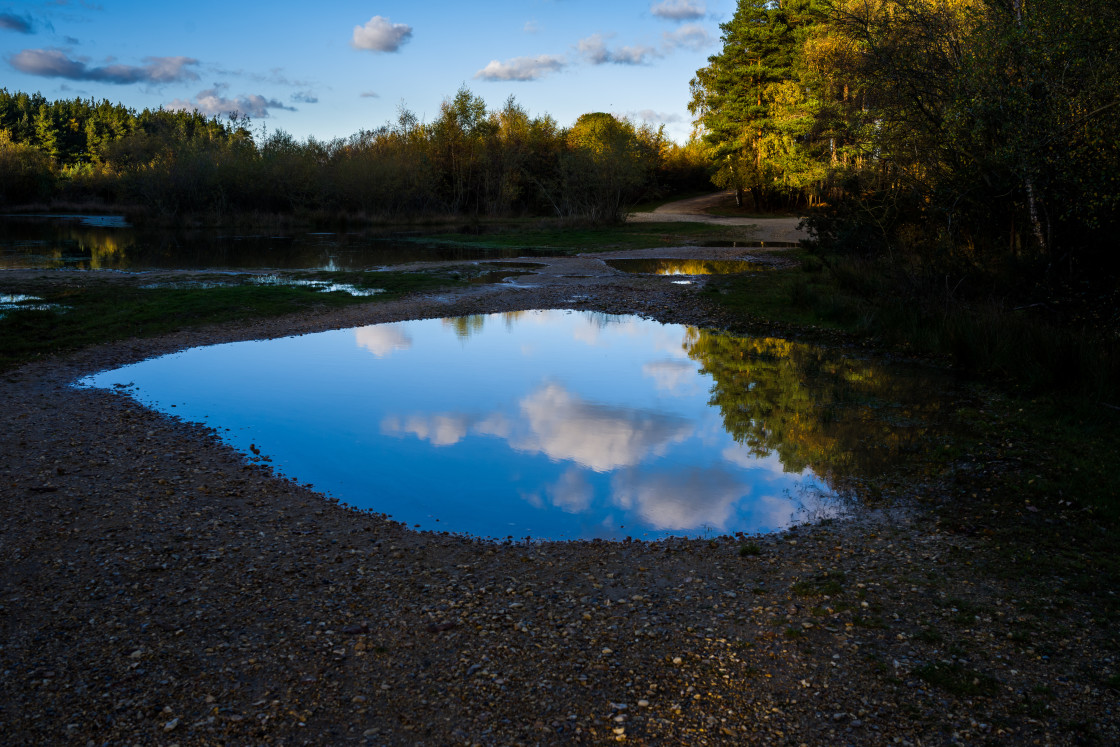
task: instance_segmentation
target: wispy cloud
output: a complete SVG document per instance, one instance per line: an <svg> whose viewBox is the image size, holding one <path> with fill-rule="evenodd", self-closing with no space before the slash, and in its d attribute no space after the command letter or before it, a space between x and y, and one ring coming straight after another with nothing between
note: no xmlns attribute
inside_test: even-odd
<svg viewBox="0 0 1120 747"><path fill-rule="evenodd" d="M474 77L478 79L497 81L531 81L560 70L567 66L567 62L564 57L555 55L539 55L532 57L517 57L504 61L493 60L485 67L477 72Z"/></svg>
<svg viewBox="0 0 1120 747"><path fill-rule="evenodd" d="M400 23L394 24L387 18L380 16L374 16L363 26L355 26L353 31L352 44L355 48L360 49L379 52L395 52L412 37L413 30L411 26Z"/></svg>
<svg viewBox="0 0 1120 747"><path fill-rule="evenodd" d="M30 17L26 16L21 17L10 13L0 13L0 30L6 30L26 34L30 34L34 33L34 27Z"/></svg>
<svg viewBox="0 0 1120 747"><path fill-rule="evenodd" d="M380 98L380 96L377 92L371 91L363 91L358 95L362 98Z"/></svg>
<svg viewBox="0 0 1120 747"><path fill-rule="evenodd" d="M319 99L313 92L309 91L295 92L291 97L292 101L299 103L312 104L318 103Z"/></svg>
<svg viewBox="0 0 1120 747"><path fill-rule="evenodd" d="M655 16L674 21L698 20L707 14L705 3L694 0L663 0L651 6L651 13Z"/></svg>
<svg viewBox="0 0 1120 747"><path fill-rule="evenodd" d="M537 21L533 20L529 20L524 24L523 31L526 33L534 34L540 32L540 27Z"/></svg>
<svg viewBox="0 0 1120 747"><path fill-rule="evenodd" d="M665 32L663 36L665 48L671 50L682 47L696 52L711 45L714 40L707 30L697 24L687 24L672 32Z"/></svg>
<svg viewBox="0 0 1120 747"><path fill-rule="evenodd" d="M645 109L627 113L627 117L635 118L647 123L657 123L672 124L685 121L682 115L675 113L664 113L649 109Z"/></svg>
<svg viewBox="0 0 1120 747"><path fill-rule="evenodd" d="M145 65L137 66L114 64L98 67L91 67L84 61L71 59L60 50L27 49L11 56L8 61L16 69L27 74L85 81L96 81L117 84L145 83L158 84L196 80L200 77L191 68L198 65L198 60L186 57L144 57Z"/></svg>
<svg viewBox="0 0 1120 747"><path fill-rule="evenodd" d="M642 45L626 46L610 49L606 42L607 37L602 34L597 33L578 42L576 46L581 55L592 64L599 65L611 63L615 64L636 65L646 64L652 60L662 55L656 48Z"/></svg>
<svg viewBox="0 0 1120 747"><path fill-rule="evenodd" d="M292 111L297 109L275 99L268 99L260 95L240 95L230 98L225 95L225 89L229 87L223 84L210 89L199 92L193 100L177 99L166 105L167 110L195 110L207 116L219 116L229 114L238 114L260 119L269 117L272 109Z"/></svg>

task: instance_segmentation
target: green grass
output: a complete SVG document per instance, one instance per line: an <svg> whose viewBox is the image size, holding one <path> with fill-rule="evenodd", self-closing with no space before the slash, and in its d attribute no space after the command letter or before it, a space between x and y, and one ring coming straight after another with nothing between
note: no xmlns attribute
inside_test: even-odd
<svg viewBox="0 0 1120 747"><path fill-rule="evenodd" d="M208 288L142 288L92 279L85 284L62 288L28 281L17 286L0 283L0 292L21 293L40 297L44 303L57 304L57 310L13 310L0 317L0 371L43 356L67 352L88 346L129 338L158 336L190 327L266 317L387 300L409 292L459 284L444 276L413 273L309 273L298 275L385 289L386 293L371 297L355 297L343 292L323 293L306 287L243 285Z"/></svg>

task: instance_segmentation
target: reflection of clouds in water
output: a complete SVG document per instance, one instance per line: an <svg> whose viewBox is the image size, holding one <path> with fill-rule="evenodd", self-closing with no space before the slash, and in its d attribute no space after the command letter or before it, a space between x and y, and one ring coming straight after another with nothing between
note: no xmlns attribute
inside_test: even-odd
<svg viewBox="0 0 1120 747"><path fill-rule="evenodd" d="M630 471L617 475L612 482L612 501L621 508L635 511L656 530L692 530L704 527L725 531L735 506L748 488L727 471L719 468L700 469L693 468L686 471L643 475ZM789 504L785 502L785 511L789 512Z"/></svg>
<svg viewBox="0 0 1120 747"><path fill-rule="evenodd" d="M728 445L721 452L722 457L729 462L745 469L760 470L770 473L776 478L790 473L805 476L811 476L812 472L807 468L799 473L789 470L784 466L776 452L770 452L764 457L754 456L748 447L736 442Z"/></svg>
<svg viewBox="0 0 1120 747"><path fill-rule="evenodd" d="M694 393L698 390L697 365L688 362L667 360L669 361L657 361L644 364L642 369L644 376L653 379L656 389L677 395L685 395Z"/></svg>
<svg viewBox="0 0 1120 747"><path fill-rule="evenodd" d="M498 412L489 416L475 424L472 429L476 434L493 436L504 439L508 439L513 432L515 424L504 413Z"/></svg>
<svg viewBox="0 0 1120 747"><path fill-rule="evenodd" d="M395 351L411 349L412 339L405 331L404 325L398 324L380 324L355 329L355 336L358 346L366 349L378 358L386 357Z"/></svg>
<svg viewBox="0 0 1120 747"><path fill-rule="evenodd" d="M569 468L556 483L548 487L547 491L554 506L568 513L581 513L589 508L594 492L591 486L578 468Z"/></svg>
<svg viewBox="0 0 1120 747"><path fill-rule="evenodd" d="M586 402L556 384L549 384L522 400L521 408L528 421L529 433L520 438L511 440L511 446L521 451L542 452L555 460L571 460L599 472L611 471L620 467L636 465L649 455L661 453L668 444L685 440L693 430L691 424L683 418L629 408L607 406Z"/></svg>
<svg viewBox="0 0 1120 747"><path fill-rule="evenodd" d="M599 472L637 465L649 456L662 454L670 444L683 441L692 434L693 425L685 418L632 408L608 406L587 402L557 384L548 384L520 401L522 418L512 419L500 411L483 417L457 413L400 416L391 415L384 418L380 427L384 434L398 436L412 434L437 446L454 445L470 433L501 438L517 451L544 454L556 461L569 460Z"/></svg>
<svg viewBox="0 0 1120 747"><path fill-rule="evenodd" d="M454 414L428 416L412 415L402 420L396 416L388 416L382 421L381 428L383 433L396 436L412 434L423 440L429 441L436 446L447 446L456 444L466 436L470 423L466 416Z"/></svg>

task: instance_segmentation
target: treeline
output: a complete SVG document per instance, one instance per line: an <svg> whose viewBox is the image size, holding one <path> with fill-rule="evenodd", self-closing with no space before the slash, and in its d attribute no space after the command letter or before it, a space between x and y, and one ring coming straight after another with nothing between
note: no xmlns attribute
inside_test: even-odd
<svg viewBox="0 0 1120 747"><path fill-rule="evenodd" d="M633 203L678 190L702 188L707 178L699 146L681 146L666 139L660 130L602 113L585 114L569 127L561 127L548 115L532 117L512 97L497 111L488 110L483 100L464 88L442 103L437 120L428 124L402 108L396 122L337 140L297 139L282 131L253 134L249 120L234 116L222 121L191 112L128 109L122 105L78 99L50 102L39 96L0 90L0 202L14 204L53 200L140 206L156 216L205 215L220 219L234 213L358 216L387 219L437 214L497 217L520 215L545 215L595 221L618 220Z"/></svg>
<svg viewBox="0 0 1120 747"><path fill-rule="evenodd" d="M1115 249L1120 213L1120 7L1109 0L740 0L734 17L723 25L723 48L692 81L692 104L718 183L761 207L815 207L810 222L823 249L883 256L928 267L967 269L1005 267L1030 260L1032 267L1088 275L1120 267Z"/></svg>

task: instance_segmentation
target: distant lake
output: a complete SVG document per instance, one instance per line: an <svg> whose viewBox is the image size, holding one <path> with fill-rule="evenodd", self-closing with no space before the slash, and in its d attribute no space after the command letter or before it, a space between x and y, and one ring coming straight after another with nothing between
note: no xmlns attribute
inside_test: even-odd
<svg viewBox="0 0 1120 747"><path fill-rule="evenodd" d="M124 391L156 410L208 425L250 458L268 459L278 471L359 508L384 513L411 526L502 539L650 538L767 532L845 512L846 485L926 454L925 444L938 432L937 382L916 374L777 338L747 338L627 316L544 310L382 324L297 337L201 347L98 374L78 383Z"/></svg>
<svg viewBox="0 0 1120 747"><path fill-rule="evenodd" d="M364 270L418 261L446 261L506 258L535 255L533 251L514 248L484 249L425 244L422 237L410 237L381 230L338 232L286 230L264 233L243 233L227 230L156 230L132 228L121 216L25 216L1 215L0 220L0 269L54 269L59 268L134 271L161 269L235 270L248 269Z"/></svg>

